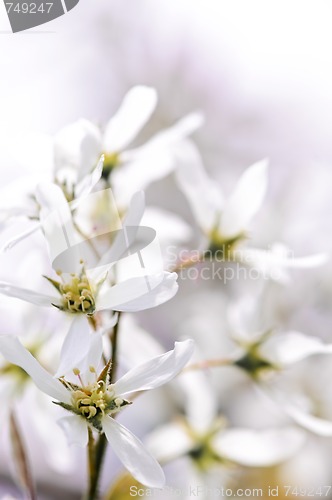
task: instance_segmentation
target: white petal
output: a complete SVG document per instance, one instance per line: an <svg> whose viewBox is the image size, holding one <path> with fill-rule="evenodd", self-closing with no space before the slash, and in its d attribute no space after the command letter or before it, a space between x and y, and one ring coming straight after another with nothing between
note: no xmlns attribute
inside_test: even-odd
<svg viewBox="0 0 332 500"><path fill-rule="evenodd" d="M85 419L75 415L72 415L61 418L57 422L62 429L66 435L69 445L76 445L85 448L88 443L88 431L87 424Z"/></svg>
<svg viewBox="0 0 332 500"><path fill-rule="evenodd" d="M79 365L87 355L90 347L92 333L89 326L88 321L86 316L82 314L77 314L71 324L68 334L67 334L62 347L60 358L60 363L57 372L55 376L58 377L64 376Z"/></svg>
<svg viewBox="0 0 332 500"><path fill-rule="evenodd" d="M103 343L102 338L101 331L91 333L93 334L90 337L90 343L89 350L85 358L84 357L77 367L81 371L83 380L85 384L91 383L95 381L95 374L90 371L91 366L95 368L98 374L98 368L100 364L102 358L103 350Z"/></svg>
<svg viewBox="0 0 332 500"><path fill-rule="evenodd" d="M135 320L135 316L131 314L126 314L121 317L121 334L119 337L119 346L118 350L119 356L119 362L124 369L126 371L154 357L164 353L164 348L152 335L139 326ZM135 349L133 349L133 345L135 345Z"/></svg>
<svg viewBox="0 0 332 500"><path fill-rule="evenodd" d="M186 414L190 427L200 434L206 433L211 427L217 415L217 400L216 395L213 391L206 374L201 372L190 371L182 374L178 379L179 386L184 390Z"/></svg>
<svg viewBox="0 0 332 500"><path fill-rule="evenodd" d="M288 415L298 424L311 432L320 436L327 437L332 437L332 422L328 420L309 414L294 406L285 404L283 408Z"/></svg>
<svg viewBox="0 0 332 500"><path fill-rule="evenodd" d="M90 122L82 119L65 127L56 136L54 142L54 148L55 166L56 170L69 167L73 168L76 172L79 180L81 179L91 171L100 155L101 149L101 142L100 133L97 127Z"/></svg>
<svg viewBox="0 0 332 500"><path fill-rule="evenodd" d="M157 233L158 240L169 245L169 241L182 243L188 241L193 235L193 231L190 225L186 223L183 219L174 213L160 208L156 206L150 206L146 208L142 221L142 225L151 227L155 229Z"/></svg>
<svg viewBox="0 0 332 500"><path fill-rule="evenodd" d="M177 293L178 286L176 281L177 277L176 273L163 272L157 275L150 275L142 277L133 278L117 284L110 288L101 290L97 298L96 305L97 310L110 309L121 311L133 312L155 307L171 299Z"/></svg>
<svg viewBox="0 0 332 500"><path fill-rule="evenodd" d="M36 305L43 306L50 306L58 301L57 297L40 294L31 290L12 285L8 283L4 282L0 282L0 294L20 299L31 303Z"/></svg>
<svg viewBox="0 0 332 500"><path fill-rule="evenodd" d="M109 251L104 254L99 263L98 266L103 266L118 261L129 253L130 255L130 248L133 244L137 235L137 231L139 230L139 225L143 216L145 208L145 195L143 191L139 191L132 196L128 211L123 222L123 228L115 238Z"/></svg>
<svg viewBox="0 0 332 500"><path fill-rule="evenodd" d="M125 206L132 193L138 190L145 189L153 182L163 178L173 171L176 165L176 153L177 149L182 147L182 142L202 124L203 118L200 113L192 113L179 121L171 127L160 132L153 137L142 146L138 148L123 152L120 157L121 164L121 168L115 169L112 175L112 180L118 202Z"/></svg>
<svg viewBox="0 0 332 500"><path fill-rule="evenodd" d="M127 469L132 475L136 479L141 483L149 487L162 488L165 483L165 477L162 469L155 459L144 447L140 440L131 433L130 431L110 417L105 417L102 422L102 426L106 436L113 450Z"/></svg>
<svg viewBox="0 0 332 500"><path fill-rule="evenodd" d="M175 172L177 182L187 199L197 222L204 231L210 232L218 222L219 216L223 206L223 198L221 190L215 181L209 178L205 170L199 153L194 145L188 141L178 149L177 156L177 168Z"/></svg>
<svg viewBox="0 0 332 500"><path fill-rule="evenodd" d="M86 175L75 187L75 198L83 197L89 194L99 181L101 177L103 169L104 157L102 154L97 165L91 174ZM72 203L70 208L73 208Z"/></svg>
<svg viewBox="0 0 332 500"><path fill-rule="evenodd" d="M36 386L43 392L61 402L70 403L70 395L68 390L57 380L50 375L38 362L27 349L25 349L18 339L10 336L0 336L0 351L7 360L12 363L19 366L28 373L33 380Z"/></svg>
<svg viewBox="0 0 332 500"><path fill-rule="evenodd" d="M159 460L168 462L189 453L194 448L194 442L181 424L173 423L161 427L149 434L146 444L148 448Z"/></svg>
<svg viewBox="0 0 332 500"><path fill-rule="evenodd" d="M259 351L261 356L268 361L279 366L286 366L300 361L310 356L317 354L332 354L332 345L326 345L318 338L310 336L307 336L299 332L289 332L282 335L270 337L260 346Z"/></svg>
<svg viewBox="0 0 332 500"><path fill-rule="evenodd" d="M267 322L263 317L259 305L262 299L260 295L256 294L252 296L247 296L235 301L231 302L227 309L227 319L232 331L231 334L232 339L239 345L251 345L261 340L266 331L268 331L270 327L270 317Z"/></svg>
<svg viewBox="0 0 332 500"><path fill-rule="evenodd" d="M134 392L144 390L149 390L160 386L170 381L181 371L191 358L194 350L194 342L190 339L180 342L175 342L174 349L162 355L156 357L134 368L118 380L114 385L114 390L117 395L123 395Z"/></svg>
<svg viewBox="0 0 332 500"><path fill-rule="evenodd" d="M122 305L118 310L130 312L135 312L153 308L163 304L173 298L176 294L178 290L177 275L176 273L163 272L160 276L160 281L159 279L155 282L153 277L149 276L147 277L150 289L147 293L137 298Z"/></svg>
<svg viewBox="0 0 332 500"><path fill-rule="evenodd" d="M40 214L40 218L47 242L50 256L52 262L61 254L77 243L76 237L76 233L72 219L70 207L61 189L56 184L44 182L38 185L37 188L36 197L41 207ZM70 271L74 272L75 268Z"/></svg>
<svg viewBox="0 0 332 500"><path fill-rule="evenodd" d="M125 161L132 161L136 156L148 157L151 153L154 157L155 152L163 153L167 152L175 146L182 145L182 142L200 127L201 127L204 121L204 118L202 114L198 112L194 112L182 118L172 126L159 132L155 135L141 147L127 151L120 157ZM150 174L158 176L153 180L160 178L158 175L157 169Z"/></svg>
<svg viewBox="0 0 332 500"><path fill-rule="evenodd" d="M285 428L260 431L239 428L221 432L214 438L213 447L219 456L230 460L242 465L252 467L267 467L278 464L290 458L299 451L304 442L304 433L295 428Z"/></svg>
<svg viewBox="0 0 332 500"><path fill-rule="evenodd" d="M157 96L156 92L153 88L142 86L135 86L126 94L118 111L108 124L105 131L104 142L104 150L109 153L119 152L125 148L136 136L149 119L156 106L157 100Z"/></svg>
<svg viewBox="0 0 332 500"><path fill-rule="evenodd" d="M44 183L39 183L36 189L36 197L39 204L41 208L41 215L47 216L51 212L63 206L69 209L68 203L65 197L63 192L59 186L51 182L42 182Z"/></svg>
<svg viewBox="0 0 332 500"><path fill-rule="evenodd" d="M4 244L0 250L0 252L7 251L11 249L19 243L40 229L41 227L40 223L36 222L38 223L33 224L29 229L12 238Z"/></svg>
<svg viewBox="0 0 332 500"><path fill-rule="evenodd" d="M269 250L265 250L250 248L237 249L234 253L236 259L242 263L249 266L260 274L267 278L270 278L276 281L287 282L288 280L287 268L308 268L320 266L327 262L328 259L326 254L318 254L301 258L295 258L287 248L283 246L285 245L273 244Z"/></svg>
<svg viewBox="0 0 332 500"><path fill-rule="evenodd" d="M132 196L128 210L123 222L123 226L138 226L140 223L144 214L145 208L145 196L144 191L138 191Z"/></svg>
<svg viewBox="0 0 332 500"><path fill-rule="evenodd" d="M223 210L219 227L220 234L224 237L230 238L238 235L246 229L253 216L257 213L263 201L266 192L267 184L267 170L268 164L267 160L263 160L249 167L241 176L231 196L226 202Z"/></svg>

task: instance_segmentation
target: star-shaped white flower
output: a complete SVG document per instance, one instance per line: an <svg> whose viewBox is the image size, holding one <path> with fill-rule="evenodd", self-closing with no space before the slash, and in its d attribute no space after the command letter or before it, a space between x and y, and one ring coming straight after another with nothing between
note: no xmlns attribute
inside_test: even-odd
<svg viewBox="0 0 332 500"><path fill-rule="evenodd" d="M91 332L85 317L104 310L135 312L158 306L170 299L177 293L177 274L165 272L160 269L154 274L140 265L141 275L128 276L120 282L112 281L110 276L117 261L121 259L135 240L136 234L139 229L139 223L144 211L144 194L139 192L133 199L131 207L123 223L123 234L119 231L108 251L99 259L93 256L85 239L77 241L71 211L60 188L50 182L40 187L38 199L41 205L41 218L49 250L51 262L70 267L63 272L59 270L57 278L47 278L55 290L54 294L44 294L5 282L0 282L0 294L20 299L40 306L55 307L73 316L73 322L64 343L70 345L80 339L79 348L73 350L71 356L73 367L86 354ZM80 264L81 252L93 259L91 267ZM61 225L56 226L59 218Z"/></svg>
<svg viewBox="0 0 332 500"><path fill-rule="evenodd" d="M97 372L102 354L102 345L100 337L96 336L91 341L90 348L87 356L74 371L76 378L75 382L69 379L57 379L51 376L22 345L17 338L9 336L0 336L0 351L8 361L19 366L27 372L40 390L55 399L58 404L69 411L71 415L62 418L59 423L66 433L70 442L85 447L88 442L88 428L100 433L104 433L112 448L124 465L137 480L147 486L161 488L165 481L164 474L159 464L136 437L127 429L113 418L126 406L131 403L124 398L133 393L157 388L173 379L182 369L191 358L194 346L192 340L176 342L173 350L150 360L134 368L128 372L115 383L110 384L108 380L108 371L104 369L98 377Z"/></svg>
<svg viewBox="0 0 332 500"><path fill-rule="evenodd" d="M145 86L135 86L127 92L119 109L107 124L103 133L97 126L85 119L81 119L63 128L52 140L40 138L47 150L51 148L53 152L47 155L51 158L51 162L46 160L45 155L38 163L39 174L44 178L46 171L62 188L69 201L77 200L92 190L102 177L107 178L112 174L112 184L118 204L125 210L135 192L145 188L151 183L168 175L176 166L175 151L181 142L202 125L203 117L199 112L189 114L171 127L156 134L144 144L138 147L130 148L131 144L152 115L157 103L157 95L155 89ZM1 250L7 250L40 228L38 221L38 206L35 202L31 208L31 199L28 205L23 207L11 206L0 208L0 216L7 219L13 216L25 215L31 218L31 210L33 222L27 230L7 242ZM97 162L102 156L102 161Z"/></svg>
<svg viewBox="0 0 332 500"><path fill-rule="evenodd" d="M158 133L141 146L133 148L129 147L150 118L157 104L157 94L154 88L143 86L135 86L126 94L119 109L109 121L103 133L94 125L86 120L81 120L69 125L57 134L54 141L55 169L59 176L64 170L64 176L68 175L68 169L72 169L74 177L80 179L91 171L101 153L105 158L103 177L108 178L110 174L117 201L122 207L126 207L133 193L146 187L152 182L164 177L174 169L175 165L174 148L179 146L182 140L186 138L201 126L203 119L200 113L192 113L182 119L173 126Z"/></svg>
<svg viewBox="0 0 332 500"><path fill-rule="evenodd" d="M216 395L213 391L206 377L201 373L188 372L181 375L179 382L184 391L185 418L181 417L174 422L161 427L150 434L148 442L150 450L160 459L167 462L186 455L198 471L205 473L214 467L231 463L249 467L268 467L282 462L288 459L297 452L304 442L304 434L299 430L293 427L275 428L259 431L247 428L231 428L227 426L225 419L218 416Z"/></svg>
<svg viewBox="0 0 332 500"><path fill-rule="evenodd" d="M253 268L266 277L270 277L277 280L287 280L287 275L285 270L289 268L303 268L319 266L325 263L328 259L327 254L319 254L301 258L295 258L284 245L274 243L268 251L249 247L244 243L249 233L252 220L259 210L266 194L268 165L267 159L254 164L245 170L228 198L224 197L217 182L210 178L205 171L199 152L191 142L187 141L179 150L177 155L178 161L176 172L176 178L179 186L188 200L194 216L205 237L207 254L215 255L225 261L235 261Z"/></svg>
<svg viewBox="0 0 332 500"><path fill-rule="evenodd" d="M306 359L319 354L332 354L332 345L324 343L321 339L296 331L275 332L274 329L268 329L262 320L262 310L258 306L256 298L246 298L232 304L228 310L228 319L231 330L231 338L234 342L234 350L231 356L235 365L240 367L259 380L261 374L267 371L269 372L274 371L279 372Z"/></svg>

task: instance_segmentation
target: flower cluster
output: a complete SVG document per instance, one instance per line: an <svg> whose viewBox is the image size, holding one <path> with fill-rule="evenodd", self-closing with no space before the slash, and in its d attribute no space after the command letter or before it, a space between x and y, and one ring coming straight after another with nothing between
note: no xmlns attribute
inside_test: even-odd
<svg viewBox="0 0 332 500"><path fill-rule="evenodd" d="M106 443L133 477L119 476L113 462L105 461L115 488L126 480L130 485L135 480L150 488L163 488L168 479L159 463L168 465L179 485L194 479L212 488L220 481L229 485L235 468L239 474L250 467L276 468L298 456L307 443L306 429L329 437L332 433L329 409L318 412L302 373L316 358L323 359L332 354L332 345L318 337L295 330L290 319L300 302L292 296L292 276L319 273L330 259L325 252L295 256L282 241L267 241L271 224L258 214L267 197L269 167L266 158L246 168L227 197L221 192L220 183L207 174L200 154L191 136L204 122L200 113L194 112L140 145L140 133L157 106L156 90L140 85L129 90L119 109L103 129L85 119L69 125L52 138L52 164L44 166L48 178L28 189L27 204L2 206L4 230L0 258L10 262L9 270L3 265L0 288L6 315L0 333L0 392L6 412L0 411L0 418L10 423L15 462L24 464L23 485L33 498L33 482L29 476L29 453L25 451L23 434L34 425L41 437L44 456L52 457L51 470L59 472L62 461L54 457L67 455L66 472L77 465L74 451L50 440L50 451L45 436L45 421L57 422L71 445L86 448L89 467L88 498L97 498ZM142 189L153 189L153 183L173 175L173 187L192 220L192 227L177 214L155 206L152 218ZM216 281L205 276L230 276L229 270L256 269L258 278L254 284L250 273L238 279ZM24 425L16 420L22 406L34 423L24 418ZM42 392L47 399L39 405L30 401ZM128 429L126 425L145 437L146 446ZM196 270L194 283L184 283L191 270ZM144 394L172 381L171 388ZM165 354L165 346L175 345ZM142 326L149 325L149 334Z"/></svg>

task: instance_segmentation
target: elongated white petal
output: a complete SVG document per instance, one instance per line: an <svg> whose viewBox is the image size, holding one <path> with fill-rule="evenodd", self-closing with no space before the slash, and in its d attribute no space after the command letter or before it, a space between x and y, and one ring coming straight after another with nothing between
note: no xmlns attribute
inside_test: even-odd
<svg viewBox="0 0 332 500"><path fill-rule="evenodd" d="M139 225L143 216L145 208L145 195L143 191L139 191L132 196L128 211L123 222L123 231L119 232L111 246L110 250L104 254L99 263L99 266L101 266L116 262L122 258L127 254L134 242L139 228ZM125 230L128 226L131 230Z"/></svg>
<svg viewBox="0 0 332 500"><path fill-rule="evenodd" d="M119 337L118 351L119 359L119 364L127 371L132 368L141 364L156 356L164 353L164 347L149 333L139 326L134 319L134 315L130 314L126 314L121 317L121 334ZM131 348L135 342L135 349Z"/></svg>
<svg viewBox="0 0 332 500"><path fill-rule="evenodd" d="M118 152L122 150L133 140L149 119L156 106L157 100L157 95L155 89L143 86L135 86L125 96L119 109L113 118L109 122L106 128L104 138L104 150L109 153Z"/></svg>
<svg viewBox="0 0 332 500"><path fill-rule="evenodd" d="M58 420L57 422L60 426L64 432L67 438L69 445L76 445L85 448L88 443L88 431L87 424L85 419L77 415L69 415Z"/></svg>
<svg viewBox="0 0 332 500"><path fill-rule="evenodd" d="M60 363L57 372L55 376L58 377L64 376L70 372L73 368L78 367L81 361L87 356L90 346L92 333L89 326L88 321L86 316L82 314L77 314L74 318L63 344L60 357Z"/></svg>
<svg viewBox="0 0 332 500"><path fill-rule="evenodd" d="M11 218L24 216L27 217L33 217L37 214L35 212L32 208L26 207L21 206L23 207L16 206L18 207L1 207L0 210L0 222L2 223L6 222ZM2 192L0 192L0 197L2 194Z"/></svg>
<svg viewBox="0 0 332 500"><path fill-rule="evenodd" d="M61 402L70 403L70 395L67 389L56 379L51 376L38 362L27 349L26 350L17 338L9 336L0 336L0 351L2 354L9 362L19 366L28 373L33 380L36 386L43 392Z"/></svg>
<svg viewBox="0 0 332 500"><path fill-rule="evenodd" d="M41 208L41 220L50 213L55 210L57 210L61 207L67 207L69 213L69 208L68 203L65 197L63 192L59 186L51 182L44 182L39 184L38 185L36 191L36 197L39 204Z"/></svg>
<svg viewBox="0 0 332 500"><path fill-rule="evenodd" d="M193 228L180 217L174 213L155 206L150 206L146 208L142 221L143 225L151 227L155 229L157 233L158 239L161 243L165 242L168 246L170 242L179 243L183 243L193 237Z"/></svg>
<svg viewBox="0 0 332 500"><path fill-rule="evenodd" d="M302 410L293 405L285 404L282 409L298 424L302 427L317 435L325 437L332 437L332 421L317 417Z"/></svg>
<svg viewBox="0 0 332 500"><path fill-rule="evenodd" d="M286 266L290 268L313 268L318 267L325 264L326 263L330 260L329 255L326 253L318 253L320 254L315 254L303 257L299 257L290 259L289 258L285 264Z"/></svg>
<svg viewBox="0 0 332 500"><path fill-rule="evenodd" d="M267 160L263 160L249 167L241 176L232 194L225 204L222 214L219 226L219 232L223 237L230 238L238 235L247 229L248 224L259 209L263 201L266 192L267 184L267 170L268 164Z"/></svg>
<svg viewBox="0 0 332 500"><path fill-rule="evenodd" d="M87 120L81 119L63 128L56 136L54 142L54 147L55 169L58 170L69 167L76 171L78 179L81 179L90 172L96 162L101 150L101 140L100 133L97 127Z"/></svg>
<svg viewBox="0 0 332 500"><path fill-rule="evenodd" d="M112 175L112 180L118 202L125 207L133 192L147 188L151 183L163 178L172 172L176 166L176 153L178 149L182 147L186 138L202 125L203 119L201 113L193 113L183 118L172 126L158 133L142 146L128 151L124 151L120 156L121 168L115 169Z"/></svg>
<svg viewBox="0 0 332 500"><path fill-rule="evenodd" d="M110 417L104 417L102 424L103 429L108 440L113 450L126 468L132 475L136 479L141 483L149 487L162 488L165 483L165 477L162 469L156 460L144 447L140 440L131 433L130 431Z"/></svg>
<svg viewBox="0 0 332 500"><path fill-rule="evenodd" d="M77 367L81 372L83 380L85 384L93 383L95 380L95 373L90 372L90 367L94 367L97 373L99 372L99 366L101 362L103 352L102 331L92 332L92 334L90 337L90 344L89 349L87 354L78 365Z"/></svg>
<svg viewBox="0 0 332 500"><path fill-rule="evenodd" d="M91 174L86 175L75 187L75 198L83 197L89 194L99 181L101 177L103 169L104 157L102 154L97 165ZM73 208L73 204L71 204L71 208Z"/></svg>
<svg viewBox="0 0 332 500"><path fill-rule="evenodd" d="M287 270L293 268L314 268L327 262L328 258L326 254L320 254L299 258L294 257L283 245L275 244L269 250L265 250L250 248L237 249L234 254L236 259L240 262L252 268L260 274L276 281L287 282L289 278L288 277Z"/></svg>
<svg viewBox="0 0 332 500"><path fill-rule="evenodd" d="M252 467L267 467L278 464L289 459L298 452L305 440L305 434L298 429L290 427L286 428L258 431L240 428L227 430L219 433L213 440L213 447L220 457L228 459L242 465Z"/></svg>
<svg viewBox="0 0 332 500"><path fill-rule="evenodd" d="M32 227L7 241L2 247L0 250L0 253L4 251L7 251L11 249L19 243L31 235L38 231L41 227L40 223L36 222L36 223L32 224Z"/></svg>
<svg viewBox="0 0 332 500"><path fill-rule="evenodd" d="M149 155L157 152L164 153L169 150L173 150L174 146L182 145L182 141L186 139L194 132L201 127L204 121L203 115L199 112L193 112L184 117L170 127L161 131L156 134L142 146L125 152L121 157L124 162L131 162L136 156L148 157ZM155 175L158 176L158 172L151 172L151 175Z"/></svg>
<svg viewBox="0 0 332 500"><path fill-rule="evenodd" d="M218 222L223 205L223 196L220 188L207 174L205 170L199 153L193 143L187 142L178 149L177 156L177 166L175 173L177 182L187 199L196 220L199 225L205 232L209 232L215 227Z"/></svg>
<svg viewBox="0 0 332 500"><path fill-rule="evenodd" d="M172 380L184 367L188 362L193 354L194 346L193 340L189 339L182 342L175 342L174 349L162 355L156 357L134 368L128 372L114 384L115 393L119 395L125 395L137 391L154 389Z"/></svg>
<svg viewBox="0 0 332 500"><path fill-rule="evenodd" d="M56 297L38 293L31 290L12 285L8 283L4 282L0 282L0 294L20 299L33 304L41 306L50 306L58 301L58 298Z"/></svg>
<svg viewBox="0 0 332 500"><path fill-rule="evenodd" d="M203 434L208 432L217 416L217 399L215 394L212 389L211 384L204 373L197 371L188 371L187 373L183 373L178 379L178 383L184 392L184 402L186 410L187 419L191 428L195 430L198 434Z"/></svg>
<svg viewBox="0 0 332 500"><path fill-rule="evenodd" d="M193 440L186 431L184 426L179 423L172 423L161 427L150 433L146 442L148 449L161 461L170 461L189 453L193 449L195 444Z"/></svg>
<svg viewBox="0 0 332 500"><path fill-rule="evenodd" d="M165 272L155 275L151 275L129 279L113 286L100 291L97 298L96 305L97 310L110 309L121 311L133 312L155 307L171 299L176 294L178 287L176 281L177 277L176 273Z"/></svg>
<svg viewBox="0 0 332 500"><path fill-rule="evenodd" d="M48 245L49 254L52 262L61 254L67 250L72 245L77 243L75 230L69 205L62 191L58 186L51 182L45 183L37 185L36 197L41 207L40 214L40 218L44 232ZM75 268L70 271L74 272Z"/></svg>
<svg viewBox="0 0 332 500"><path fill-rule="evenodd" d="M316 354L332 354L332 344L325 344L318 338L305 335L299 332L288 332L282 335L270 337L260 346L259 350L260 354L265 360L282 367L298 362L306 358Z"/></svg>
<svg viewBox="0 0 332 500"><path fill-rule="evenodd" d="M176 294L178 290L177 275L176 273L163 272L159 282L159 277L156 282L155 279L150 276L147 277L149 290L148 292L128 302L117 307L117 311L131 312L135 312L153 308L158 306L172 299Z"/></svg>

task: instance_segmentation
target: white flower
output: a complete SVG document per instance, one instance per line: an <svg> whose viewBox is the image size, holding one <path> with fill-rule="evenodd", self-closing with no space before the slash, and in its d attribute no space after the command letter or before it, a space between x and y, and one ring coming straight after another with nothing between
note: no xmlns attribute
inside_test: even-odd
<svg viewBox="0 0 332 500"><path fill-rule="evenodd" d="M327 254L319 254L297 259L283 245L275 244L268 250L263 250L247 247L243 244L249 233L251 221L260 208L264 199L267 187L267 177L268 163L266 159L254 164L246 169L238 181L231 195L225 199L218 184L207 175L198 152L194 145L188 141L182 145L177 154L178 164L176 171L177 182L187 199L197 222L207 239L207 253L218 255L224 261L229 260L245 264L253 268L263 275L278 280L287 280L286 268L313 267L324 264L327 260Z"/></svg>
<svg viewBox="0 0 332 500"><path fill-rule="evenodd" d="M251 221L261 207L267 189L267 159L253 165L246 170L239 180L231 196L225 200L218 183L207 176L198 151L193 144L187 141L178 152L178 165L175 173L179 186L187 198L198 224L209 239L215 243L232 241L243 237L248 229Z"/></svg>
<svg viewBox="0 0 332 500"><path fill-rule="evenodd" d="M152 88L144 86L137 86L129 90L116 114L112 117L106 126L103 134L97 126L87 120L82 119L63 128L53 139L53 163L39 161L42 177L47 169L56 182L60 185L69 201L77 200L90 192L102 176L107 179L112 172L112 185L121 208L126 209L133 194L146 187L152 182L165 176L175 168L175 148L188 136L201 126L203 120L201 114L197 113L190 114L168 129L158 133L143 145L132 149L128 148L148 120L156 107L157 99L156 91ZM37 221L25 231L7 242L1 250L7 250L40 228ZM31 199L29 205L21 207L7 207L2 210L3 216L7 218L13 215L25 215L31 212ZM34 219L38 218L38 205L34 204L33 209ZM98 160L102 156L104 164Z"/></svg>
<svg viewBox="0 0 332 500"><path fill-rule="evenodd" d="M108 123L103 134L96 126L86 120L81 120L66 127L55 137L55 167L57 172L72 169L79 179L90 172L100 154L105 154L103 177L108 178L110 174L117 201L122 207L126 207L133 193L146 187L152 182L166 176L175 166L174 147L202 125L202 116L198 113L193 113L187 116L170 128L158 133L143 145L130 149L130 145L147 122L155 109L157 102L157 95L155 89L144 86L135 86L126 94L120 107Z"/></svg>
<svg viewBox="0 0 332 500"><path fill-rule="evenodd" d="M103 168L104 156L101 156L94 169L83 177L80 181L68 188L68 184L63 185L62 188L68 200L72 202L70 206L72 210L76 209L84 198L92 191L99 181L101 177ZM12 248L21 241L28 237L32 234L41 229L42 225L39 200L38 195L30 196L29 202L29 206L25 207L8 209L15 216L24 215L31 219L31 223L27 229L12 238L5 243L0 250L1 251L6 251Z"/></svg>
<svg viewBox="0 0 332 500"><path fill-rule="evenodd" d="M299 362L318 354L332 354L332 345L323 343L319 338L306 335L297 331L289 331L277 333L268 329L262 320L262 309L257 307L256 299L251 299L247 298L237 302L231 305L228 310L228 319L232 330L231 337L236 346L232 357L235 364L242 368L255 377L267 370L279 371Z"/></svg>
<svg viewBox="0 0 332 500"><path fill-rule="evenodd" d="M315 352L312 348L315 357L308 359L303 363L286 372L275 381L265 384L262 388L267 397L276 404L280 410L293 420L297 424L311 433L324 437L332 437L331 400L331 388L329 382L331 375L331 358L324 355L327 354L332 354L332 344L326 346L319 340L317 340Z"/></svg>
<svg viewBox="0 0 332 500"><path fill-rule="evenodd" d="M73 366L86 354L89 342L90 332L85 316L91 316L96 312L104 310L133 312L155 307L171 299L176 293L178 288L176 273L170 273L159 270L153 274L149 274L149 267L143 267L137 258L142 275L133 275L119 282L110 279L111 272L116 262L124 256L136 238L139 223L144 211L144 194L139 192L134 198L123 224L124 234L118 233L109 249L99 261L94 255L92 265L89 269L81 261L81 252L89 251L87 258L91 257L91 250L86 240L77 242L75 229L70 209L60 188L52 183L40 185L38 198L42 207L40 214L49 248L51 260L57 263L57 270L62 265L69 268L63 272L59 270L57 279L47 278L55 290L54 294L43 294L5 282L0 282L0 293L8 296L17 298L41 306L55 307L75 316L65 342L71 344L76 338L80 339L80 349L75 349L71 355ZM57 226L58 218L62 224Z"/></svg>
<svg viewBox="0 0 332 500"><path fill-rule="evenodd" d="M39 389L53 398L72 415L62 418L59 422L65 431L71 443L86 446L88 441L88 427L99 432L104 432L112 448L124 465L138 481L151 487L162 487L164 483L164 475L162 469L156 461L144 448L141 442L126 428L114 420L115 415L130 403L124 398L132 393L149 390L160 386L168 382L175 377L188 362L193 352L193 341L176 342L173 350L150 360L132 369L112 385L108 383L108 371L104 369L99 377L96 373L102 356L102 345L100 337L94 337L91 342L89 351L86 357L74 371L77 378L76 383L63 379L54 379L22 345L17 338L6 336L0 336L0 351L7 360L23 368L31 377ZM69 351L66 356L71 356Z"/></svg>
<svg viewBox="0 0 332 500"><path fill-rule="evenodd" d="M203 373L197 373L189 372L181 375L179 382L183 386L185 397L185 419L181 419L158 429L149 435L149 447L159 459L168 461L186 455L200 471L207 472L214 467L229 462L250 467L266 467L278 464L288 459L299 450L304 440L304 434L297 429L292 427L267 429L262 431L243 428L227 428L225 420L217 416L216 398Z"/></svg>

